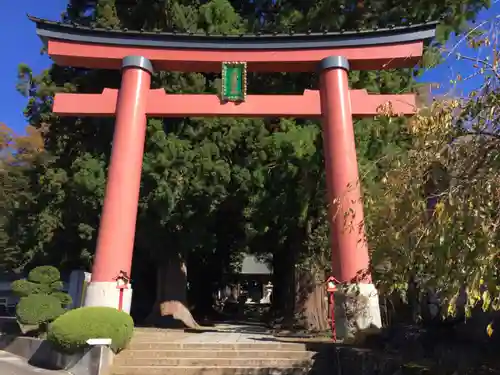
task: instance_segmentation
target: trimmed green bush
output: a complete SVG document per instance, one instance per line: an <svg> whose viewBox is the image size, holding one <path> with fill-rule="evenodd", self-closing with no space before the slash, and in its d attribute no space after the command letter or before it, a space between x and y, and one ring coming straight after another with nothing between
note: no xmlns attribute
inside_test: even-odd
<svg viewBox="0 0 500 375"><path fill-rule="evenodd" d="M28 275L28 281L40 284L49 285L55 282L60 280L60 274L59 270L55 267L51 266L39 266L30 271Z"/></svg>
<svg viewBox="0 0 500 375"><path fill-rule="evenodd" d="M40 284L34 283L27 280L21 279L22 280L17 280L11 283L11 288L14 294L20 297L26 297L33 294L50 294L51 290L50 285Z"/></svg>
<svg viewBox="0 0 500 375"><path fill-rule="evenodd" d="M61 291L63 286L58 269L52 266L39 266L30 271L26 280L17 280L12 283L11 287L14 293L21 298L16 308L16 315L19 323L26 325L39 325L39 331L43 332L47 325L49 323L65 312L63 307L71 304L72 300L70 295Z"/></svg>
<svg viewBox="0 0 500 375"><path fill-rule="evenodd" d="M47 339L58 349L63 352L70 353L76 352L87 346L87 340L93 338L108 338L112 339L111 349L117 353L126 347L132 338L134 326L133 320L129 314L110 307L83 307L78 309L70 310L58 318L50 324L48 331Z"/></svg>
<svg viewBox="0 0 500 375"><path fill-rule="evenodd" d="M72 297L68 294L64 292L57 291L50 294L52 296L58 299L62 305L63 306L67 306L71 304L72 302Z"/></svg>
<svg viewBox="0 0 500 375"><path fill-rule="evenodd" d="M17 319L21 324L28 325L42 325L55 319L64 313L64 310L59 299L54 296L39 294L33 294L26 297L22 297L16 307L16 315Z"/></svg>
<svg viewBox="0 0 500 375"><path fill-rule="evenodd" d="M58 280L59 281L52 282L50 285L51 290L56 291L61 291L63 289L64 285L62 281Z"/></svg>

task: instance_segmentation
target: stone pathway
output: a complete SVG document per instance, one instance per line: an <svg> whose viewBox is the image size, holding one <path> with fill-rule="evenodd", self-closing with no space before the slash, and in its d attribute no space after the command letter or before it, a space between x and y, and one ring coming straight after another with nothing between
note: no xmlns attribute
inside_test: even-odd
<svg viewBox="0 0 500 375"><path fill-rule="evenodd" d="M180 340L181 343L222 343L237 344L242 343L249 344L253 343L260 344L267 341L274 340L268 329L262 326L223 324L218 324L211 330L209 329L205 332L193 334Z"/></svg>
<svg viewBox="0 0 500 375"><path fill-rule="evenodd" d="M276 342L285 342L289 341L298 342L331 342L330 338L302 338L290 336L290 337L283 336L279 337L274 336L269 328L259 325L221 323L211 327L204 327L199 330L192 330L186 331L150 328L137 328L133 339L146 340L154 338L157 342L160 338L162 342L181 343L192 343L199 344L208 343L212 344L216 343L233 344L260 344Z"/></svg>
<svg viewBox="0 0 500 375"><path fill-rule="evenodd" d="M257 344L262 343L269 340L269 335L260 335L256 334L229 332L231 333L223 332L205 332L203 333L185 338L179 341L181 343L222 343L237 344L241 343L250 344Z"/></svg>

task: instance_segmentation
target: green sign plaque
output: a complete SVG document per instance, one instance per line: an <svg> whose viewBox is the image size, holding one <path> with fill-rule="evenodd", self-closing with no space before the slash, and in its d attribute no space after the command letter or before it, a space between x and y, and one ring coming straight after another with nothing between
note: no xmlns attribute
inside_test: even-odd
<svg viewBox="0 0 500 375"><path fill-rule="evenodd" d="M223 62L222 67L222 101L239 102L245 101L247 88L247 69L245 62Z"/></svg>

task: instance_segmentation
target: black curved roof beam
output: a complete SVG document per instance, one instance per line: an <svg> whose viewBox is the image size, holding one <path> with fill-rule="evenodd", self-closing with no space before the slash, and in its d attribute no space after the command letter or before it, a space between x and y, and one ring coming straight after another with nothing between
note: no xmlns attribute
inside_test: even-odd
<svg viewBox="0 0 500 375"><path fill-rule="evenodd" d="M91 68L119 68L116 60L124 54L141 54L153 61L156 69L190 71L219 71L221 61L246 61L249 70L270 71L312 71L320 58L335 54L347 55L353 69L377 69L412 66L421 58L424 41L434 37L437 21L416 25L354 31L325 32L321 33L214 35L165 32L150 32L121 29L102 29L50 21L28 15L30 20L36 23L37 33L48 47L49 53L56 63ZM97 55L86 48L85 54L78 55L78 51L70 52L68 48L61 52L62 43L80 50L86 46L108 48L106 54ZM388 49L384 52L382 47L393 47ZM111 59L106 64L105 57Z"/></svg>

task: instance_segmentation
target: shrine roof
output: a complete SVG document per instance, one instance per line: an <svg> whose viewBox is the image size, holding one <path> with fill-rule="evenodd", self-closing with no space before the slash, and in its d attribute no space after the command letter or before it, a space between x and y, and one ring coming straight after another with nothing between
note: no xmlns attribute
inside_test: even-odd
<svg viewBox="0 0 500 375"><path fill-rule="evenodd" d="M438 22L434 21L411 25L367 29L298 33L278 33L268 34L262 33L231 35L152 31L143 31L123 29L105 29L46 20L28 15L29 19L37 24L37 33L45 43L50 39L72 42L106 45L158 48L182 48L194 50L274 50L301 49L305 50L327 48L356 47L395 44L426 40L434 37Z"/></svg>

